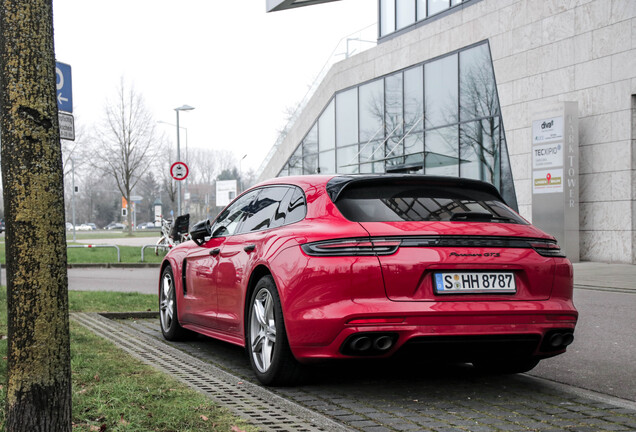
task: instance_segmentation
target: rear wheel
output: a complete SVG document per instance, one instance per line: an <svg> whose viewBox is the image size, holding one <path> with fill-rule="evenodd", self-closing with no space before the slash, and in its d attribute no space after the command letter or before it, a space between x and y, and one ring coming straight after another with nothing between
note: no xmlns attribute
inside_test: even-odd
<svg viewBox="0 0 636 432"><path fill-rule="evenodd" d="M178 320L177 313L176 292L173 273L171 267L167 266L162 273L159 295L160 322L162 333L165 339L172 341L176 341L185 339L189 332L181 326Z"/></svg>
<svg viewBox="0 0 636 432"><path fill-rule="evenodd" d="M514 374L528 372L538 365L540 360L533 357L514 357L516 358L480 360L472 362L474 367L483 372L491 374Z"/></svg>
<svg viewBox="0 0 636 432"><path fill-rule="evenodd" d="M280 300L275 284L271 276L265 276L258 281L250 300L250 304L247 326L246 339L247 349L251 365L259 381L266 385L291 385L300 379L301 367L291 352L287 339Z"/></svg>

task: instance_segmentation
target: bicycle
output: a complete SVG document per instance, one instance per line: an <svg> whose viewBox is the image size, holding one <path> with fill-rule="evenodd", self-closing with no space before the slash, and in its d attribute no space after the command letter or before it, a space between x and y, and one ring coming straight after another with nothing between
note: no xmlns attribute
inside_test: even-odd
<svg viewBox="0 0 636 432"><path fill-rule="evenodd" d="M166 248L171 249L175 246L185 241L190 240L189 229L189 214L185 214L177 217L174 221L168 220L162 218L161 227L161 237L157 242L155 248L155 254L158 255L159 248Z"/></svg>

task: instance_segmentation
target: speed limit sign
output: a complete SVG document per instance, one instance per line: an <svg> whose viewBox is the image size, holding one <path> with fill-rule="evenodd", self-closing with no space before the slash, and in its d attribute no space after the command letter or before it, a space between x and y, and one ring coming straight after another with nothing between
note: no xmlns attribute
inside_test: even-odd
<svg viewBox="0 0 636 432"><path fill-rule="evenodd" d="M184 162L176 162L171 166L170 171L170 173L173 178L180 181L186 179L189 173L189 170L187 166Z"/></svg>

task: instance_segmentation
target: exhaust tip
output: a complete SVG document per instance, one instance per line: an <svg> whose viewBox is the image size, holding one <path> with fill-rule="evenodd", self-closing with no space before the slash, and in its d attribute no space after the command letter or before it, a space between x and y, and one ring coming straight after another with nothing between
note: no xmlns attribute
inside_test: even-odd
<svg viewBox="0 0 636 432"><path fill-rule="evenodd" d="M372 342L370 338L366 336L361 336L353 339L349 345L352 351L357 352L363 352L369 350L372 346Z"/></svg>
<svg viewBox="0 0 636 432"><path fill-rule="evenodd" d="M393 345L393 339L388 336L384 335L376 338L375 339L373 343L374 348L379 351L386 351L390 349Z"/></svg>
<svg viewBox="0 0 636 432"><path fill-rule="evenodd" d="M364 332L351 335L347 338L341 346L340 350L343 354L351 356L367 356L382 355L390 351L395 345L398 339L398 333L370 332Z"/></svg>

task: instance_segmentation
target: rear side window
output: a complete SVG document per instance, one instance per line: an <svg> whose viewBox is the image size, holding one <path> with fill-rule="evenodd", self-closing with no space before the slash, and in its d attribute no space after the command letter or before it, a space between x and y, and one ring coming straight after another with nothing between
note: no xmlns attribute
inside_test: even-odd
<svg viewBox="0 0 636 432"><path fill-rule="evenodd" d="M346 187L340 194L335 204L345 218L357 222L389 222L412 221L452 221L475 222L493 222L525 224L528 223L497 198L484 191L452 187L401 185L371 185L362 183Z"/></svg>
<svg viewBox="0 0 636 432"><path fill-rule="evenodd" d="M263 188L257 198L250 205L245 220L240 228L240 233L262 230L282 225L282 223L285 219L285 214L281 212L281 203L287 194L291 193L290 188L283 186L269 187Z"/></svg>
<svg viewBox="0 0 636 432"><path fill-rule="evenodd" d="M286 212L285 223L286 225L300 221L305 218L306 212L306 203L304 194L300 188L294 187L291 196L289 203L287 206Z"/></svg>

